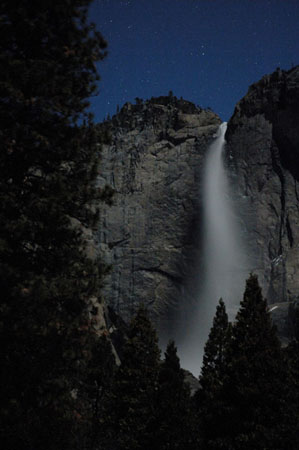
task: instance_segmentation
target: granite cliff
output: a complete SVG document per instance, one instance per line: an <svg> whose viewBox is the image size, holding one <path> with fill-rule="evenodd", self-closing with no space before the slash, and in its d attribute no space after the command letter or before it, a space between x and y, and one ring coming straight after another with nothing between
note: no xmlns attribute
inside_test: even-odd
<svg viewBox="0 0 299 450"><path fill-rule="evenodd" d="M252 85L245 96L237 105L234 113L228 124L226 136L228 162L230 167L242 224L246 241L250 252L252 270L259 275L259 279L268 302L279 308L273 309L274 320L287 310L287 302L296 301L299 295L299 148L299 66L288 71L276 70L273 74L264 76L260 81ZM281 321L279 327L283 326Z"/></svg>
<svg viewBox="0 0 299 450"><path fill-rule="evenodd" d="M115 191L113 207L104 207L101 213L99 232L100 249L112 269L106 281L105 292L106 301L123 318L128 319L141 301L148 305L159 328L170 330L178 327L177 321L188 323L188 314L201 278L201 184L203 163L206 151L221 121L211 110L204 110L187 101L169 95L145 101L136 98L136 104L127 103L114 117L99 126L111 135L111 143L103 148L99 185L109 184ZM299 67L287 71L277 70L250 87L248 92L236 107L227 129L227 163L235 194L234 198L251 260L252 270L257 273L268 301L278 307L272 312L280 318L279 325L282 333L288 303L297 299L299 294L299 225Z"/></svg>
<svg viewBox="0 0 299 450"><path fill-rule="evenodd" d="M126 104L116 116L102 125L111 134L111 144L103 148L101 166L100 185L110 184L115 192L113 206L102 210L99 231L100 248L112 268L106 282L106 299L118 314L128 319L142 301L152 311L156 324L162 328L173 326L179 310L184 310L189 290L198 248L195 242L199 240L200 214L200 183L202 166L204 155L221 121L219 117L210 110L204 110L187 101L177 99L170 95L143 102L137 99L136 105Z"/></svg>

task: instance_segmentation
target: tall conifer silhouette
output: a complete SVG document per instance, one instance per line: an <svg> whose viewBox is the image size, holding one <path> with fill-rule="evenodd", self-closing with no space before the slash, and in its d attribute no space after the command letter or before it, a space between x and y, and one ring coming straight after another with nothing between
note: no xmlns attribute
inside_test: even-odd
<svg viewBox="0 0 299 450"><path fill-rule="evenodd" d="M217 431L219 439L224 449L284 449L288 438L288 407L286 401L288 376L279 340L269 314L266 301L263 297L258 281L257 276L251 274L246 283L246 287L243 299L233 327L229 348L220 401L222 414L222 419ZM291 439L289 439L287 448L294 448Z"/></svg>
<svg viewBox="0 0 299 450"><path fill-rule="evenodd" d="M99 296L101 271L98 263L85 255L86 241L81 227L91 227L95 217L94 203L102 196L94 185L98 155L97 143L99 139L91 116L86 111L89 97L95 92L98 76L95 64L104 57L105 42L100 34L87 21L88 0L53 2L49 0L39 1L3 0L0 7L0 58L1 62L0 89L1 100L0 109L0 267L1 319L0 327L1 349L1 442L5 449L42 449L77 448L77 430L82 425L82 411L77 408L86 401L85 377L96 343L90 320L90 298Z"/></svg>

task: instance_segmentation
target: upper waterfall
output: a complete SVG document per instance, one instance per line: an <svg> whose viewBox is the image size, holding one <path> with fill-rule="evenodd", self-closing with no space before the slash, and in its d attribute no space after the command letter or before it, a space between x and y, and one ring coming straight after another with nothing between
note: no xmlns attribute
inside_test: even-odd
<svg viewBox="0 0 299 450"><path fill-rule="evenodd" d="M225 135L227 124L224 123L219 126L218 137L210 147L206 161L203 183L204 229L204 253L205 273L204 294L208 301L207 308L210 315L215 312L216 304L221 296L226 303L228 310L232 315L236 302L235 297L239 289L235 285L239 283L240 273L244 271L245 258L241 243L240 233L235 212L232 205L231 194L227 175L223 159L223 155L225 147Z"/></svg>
<svg viewBox="0 0 299 450"><path fill-rule="evenodd" d="M192 371L195 375L199 375L204 346L209 332L219 299L222 297L226 304L229 317L233 318L241 300L246 278L248 274L248 265L246 261L245 249L242 244L240 229L236 215L234 211L227 172L225 167L223 155L225 148L225 135L227 124L222 122L218 130L216 138L209 148L207 154L204 167L202 200L203 206L203 273L197 274L202 280L200 292L198 294L196 309L190 329L184 339L181 355L182 365Z"/></svg>

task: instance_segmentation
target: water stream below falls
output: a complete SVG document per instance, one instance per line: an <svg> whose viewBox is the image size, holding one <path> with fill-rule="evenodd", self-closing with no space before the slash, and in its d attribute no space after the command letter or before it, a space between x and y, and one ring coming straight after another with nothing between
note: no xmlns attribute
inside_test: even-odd
<svg viewBox="0 0 299 450"><path fill-rule="evenodd" d="M248 275L248 267L245 249L242 243L240 228L233 206L230 193L228 177L223 159L223 155L225 147L225 135L227 124L223 122L218 130L217 137L208 149L204 168L202 200L203 204L203 245L201 258L203 258L202 271L198 275L202 281L197 297L192 322L186 331L180 352L181 365L197 376L200 372L204 346L208 336L219 299L223 297L230 319L234 318L244 291L245 280Z"/></svg>

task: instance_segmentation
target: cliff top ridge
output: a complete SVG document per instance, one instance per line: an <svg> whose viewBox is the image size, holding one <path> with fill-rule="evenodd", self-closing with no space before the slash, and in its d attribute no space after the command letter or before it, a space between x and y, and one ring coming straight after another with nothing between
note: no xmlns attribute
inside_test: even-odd
<svg viewBox="0 0 299 450"><path fill-rule="evenodd" d="M182 98L178 98L170 91L167 96L152 97L152 98L145 100L136 97L135 103L126 102L121 109L117 108L117 113L110 118L109 116L100 126L109 124L110 127L116 129L143 129L147 126L153 126L158 129L172 128L176 130L180 129L185 121L180 119L190 116L200 117L200 122L204 122L204 124L216 124L221 123L220 117L209 108L204 109L193 103Z"/></svg>

